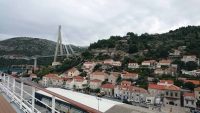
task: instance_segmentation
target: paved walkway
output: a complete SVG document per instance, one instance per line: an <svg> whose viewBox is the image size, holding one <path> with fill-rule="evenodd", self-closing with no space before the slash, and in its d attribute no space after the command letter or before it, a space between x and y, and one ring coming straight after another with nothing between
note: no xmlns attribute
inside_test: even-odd
<svg viewBox="0 0 200 113"><path fill-rule="evenodd" d="M0 113L17 113L10 104L9 102L8 104L8 102L0 92Z"/></svg>

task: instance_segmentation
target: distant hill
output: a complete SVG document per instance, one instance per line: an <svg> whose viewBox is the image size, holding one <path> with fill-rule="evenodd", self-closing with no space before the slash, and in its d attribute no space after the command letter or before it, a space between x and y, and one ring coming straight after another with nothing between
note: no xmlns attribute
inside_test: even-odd
<svg viewBox="0 0 200 113"><path fill-rule="evenodd" d="M56 42L45 39L36 38L26 37L16 37L14 38L9 39L1 41L0 42L0 56L5 55L14 54L18 54L27 56L42 55L53 55L55 51L56 43ZM86 48L79 47L72 45L71 44L72 49L76 52L81 52L85 50Z"/></svg>
<svg viewBox="0 0 200 113"><path fill-rule="evenodd" d="M191 54L196 55L200 58L200 26L188 26L186 27L181 27L175 30L170 30L169 32L160 34L152 34L144 33L140 35L137 35L137 33L129 32L124 36L123 37L119 36L112 36L108 39L103 39L93 43L87 48L92 51L98 51L103 49L105 50L109 50L111 49L115 51L119 51L117 50L123 51L129 54L132 54L143 51L147 51L144 55L143 53L144 59L157 59L165 57L168 53L173 51L174 49L178 49L178 47L183 46L187 46L186 50L182 51L184 55L185 54ZM166 53L166 55L164 54L162 53Z"/></svg>

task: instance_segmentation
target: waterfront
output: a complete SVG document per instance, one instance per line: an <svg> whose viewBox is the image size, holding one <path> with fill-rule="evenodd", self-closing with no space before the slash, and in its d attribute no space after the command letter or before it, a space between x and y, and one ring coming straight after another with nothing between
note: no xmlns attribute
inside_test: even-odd
<svg viewBox="0 0 200 113"><path fill-rule="evenodd" d="M5 71L9 70L13 72L22 72L26 69L22 68L0 68L0 71L4 72Z"/></svg>

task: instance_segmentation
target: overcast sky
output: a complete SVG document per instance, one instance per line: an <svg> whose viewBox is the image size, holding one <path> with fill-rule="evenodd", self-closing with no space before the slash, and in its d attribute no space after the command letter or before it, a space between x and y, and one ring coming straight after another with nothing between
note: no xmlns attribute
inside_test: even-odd
<svg viewBox="0 0 200 113"><path fill-rule="evenodd" d="M117 35L124 36L128 32L133 32L139 34L147 32L148 33L161 33L176 29L182 26L195 25L200 25L200 0L0 0L0 40L2 40L18 36L35 37L43 38L55 41L57 40L58 25L62 25L62 30L65 35L64 39L64 43L69 43L80 46L87 46L91 43L95 42L99 39L106 39L113 35Z"/></svg>

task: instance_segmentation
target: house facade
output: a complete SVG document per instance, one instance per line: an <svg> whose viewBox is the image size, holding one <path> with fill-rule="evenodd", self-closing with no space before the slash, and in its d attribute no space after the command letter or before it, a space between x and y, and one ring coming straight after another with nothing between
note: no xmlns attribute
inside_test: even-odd
<svg viewBox="0 0 200 113"><path fill-rule="evenodd" d="M113 66L117 66L117 67L121 66L121 62L119 61L113 61L112 64Z"/></svg>
<svg viewBox="0 0 200 113"><path fill-rule="evenodd" d="M128 66L128 68L134 69L139 68L139 67L138 63L129 63Z"/></svg>
<svg viewBox="0 0 200 113"><path fill-rule="evenodd" d="M111 84L115 84L117 79L119 75L118 73L111 73L108 77L108 82L113 83Z"/></svg>
<svg viewBox="0 0 200 113"><path fill-rule="evenodd" d="M100 89L100 92L105 94L106 95L114 96L114 92L115 84L111 84L108 83L104 84L103 84Z"/></svg>
<svg viewBox="0 0 200 113"><path fill-rule="evenodd" d="M163 66L170 66L170 65L172 61L170 60L160 60L158 64L158 65Z"/></svg>
<svg viewBox="0 0 200 113"><path fill-rule="evenodd" d="M180 87L178 87L174 85L170 85L170 86L165 87L164 92L164 102L162 103L169 105L179 106L180 107L181 106L180 101L181 96L180 93L180 89L181 91Z"/></svg>
<svg viewBox="0 0 200 113"><path fill-rule="evenodd" d="M83 65L83 67L84 71L88 72L92 72L92 71L96 64L95 62L85 62Z"/></svg>
<svg viewBox="0 0 200 113"><path fill-rule="evenodd" d="M57 87L62 87L63 85L63 79L60 77L57 76L53 78L52 81L52 86Z"/></svg>
<svg viewBox="0 0 200 113"><path fill-rule="evenodd" d="M78 76L80 74L78 70L74 68L75 69L70 69L68 72L68 76L69 78L73 78L74 76Z"/></svg>
<svg viewBox="0 0 200 113"><path fill-rule="evenodd" d="M121 78L126 79L130 79L137 80L138 78L138 74L136 73L127 73L122 75L124 76Z"/></svg>
<svg viewBox="0 0 200 113"><path fill-rule="evenodd" d="M80 76L74 76L73 79L74 85L72 86L76 89L81 89L86 88L87 84L87 80Z"/></svg>
<svg viewBox="0 0 200 113"><path fill-rule="evenodd" d="M42 81L42 85L46 87L48 87L52 85L52 82L53 78L57 76L56 74L45 74L47 75L43 76Z"/></svg>
<svg viewBox="0 0 200 113"><path fill-rule="evenodd" d="M194 88L194 92L197 100L200 100L200 87L196 87L198 88Z"/></svg>
<svg viewBox="0 0 200 113"><path fill-rule="evenodd" d="M98 71L94 72L91 74L90 75L90 80L97 79L102 80L100 81L105 81L105 79L108 79L108 74L103 72L96 72Z"/></svg>
<svg viewBox="0 0 200 113"><path fill-rule="evenodd" d="M196 107L196 98L195 93L186 92L185 91L183 96L184 98L184 107L188 108L192 108L195 109Z"/></svg>
<svg viewBox="0 0 200 113"><path fill-rule="evenodd" d="M164 90L166 86L162 85L153 84L149 84L148 87L148 91L151 97L152 96L157 97L161 97L162 94L164 94Z"/></svg>
<svg viewBox="0 0 200 113"><path fill-rule="evenodd" d="M90 88L93 89L99 89L101 85L102 81L98 79L92 79L94 80L90 80Z"/></svg>
<svg viewBox="0 0 200 113"><path fill-rule="evenodd" d="M160 75L164 74L164 70L163 70L160 68L156 68L154 71L154 73Z"/></svg>
<svg viewBox="0 0 200 113"><path fill-rule="evenodd" d="M197 63L199 66L199 59L195 56L197 55L184 55L182 59L180 60L182 61L186 63L186 62L193 61Z"/></svg>
<svg viewBox="0 0 200 113"><path fill-rule="evenodd" d="M104 62L105 65L112 65L113 61L112 59L105 59Z"/></svg>
<svg viewBox="0 0 200 113"><path fill-rule="evenodd" d="M69 78L65 80L65 88L68 89L73 89L74 82L73 79Z"/></svg>
<svg viewBox="0 0 200 113"><path fill-rule="evenodd" d="M144 61L142 62L142 66L153 67L157 66L156 65L156 61L154 60L146 60L148 61Z"/></svg>
<svg viewBox="0 0 200 113"><path fill-rule="evenodd" d="M167 86L174 85L174 82L171 80L159 80L161 81L156 84L158 85L162 85Z"/></svg>

